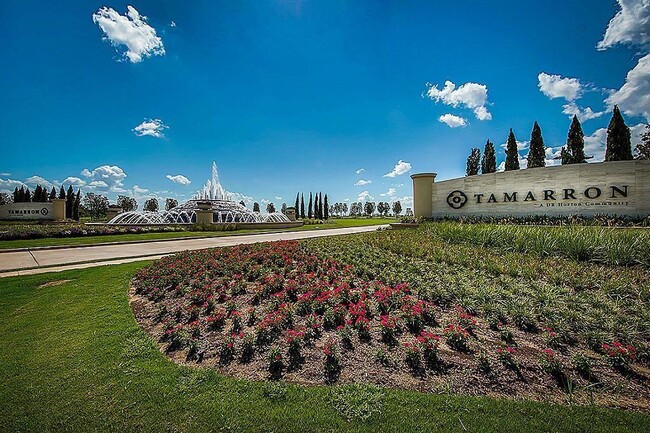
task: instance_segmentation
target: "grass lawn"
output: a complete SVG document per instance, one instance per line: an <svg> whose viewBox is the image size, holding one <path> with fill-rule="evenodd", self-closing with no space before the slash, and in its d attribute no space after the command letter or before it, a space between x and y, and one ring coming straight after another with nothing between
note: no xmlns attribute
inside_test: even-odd
<svg viewBox="0 0 650 433"><path fill-rule="evenodd" d="M331 219L327 223L318 225L306 225L296 228L259 230L249 229L233 231L217 231L213 232L199 231L168 232L90 236L61 238L50 238L15 240L0 240L0 249L27 248L67 245L88 245L101 243L114 242L160 240L174 239L184 237L213 237L241 235L271 232L317 230L385 224L395 221L391 218L347 218L343 219Z"/></svg>
<svg viewBox="0 0 650 433"><path fill-rule="evenodd" d="M158 351L155 344L137 325L128 304L127 291L132 274L148 262L2 279L0 285L0 377L0 431L134 431L310 431L450 431L513 432L568 431L583 432L646 431L650 430L650 415L589 406L578 407L540 403L370 388L284 386L233 379L209 370L192 369L174 364ZM62 284L45 284L68 280Z"/></svg>

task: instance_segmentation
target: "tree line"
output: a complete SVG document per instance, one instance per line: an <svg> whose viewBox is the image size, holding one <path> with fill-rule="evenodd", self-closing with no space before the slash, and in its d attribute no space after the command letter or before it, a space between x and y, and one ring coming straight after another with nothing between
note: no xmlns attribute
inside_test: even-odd
<svg viewBox="0 0 650 433"><path fill-rule="evenodd" d="M634 159L631 143L631 134L618 107L614 106L612 117L608 126L606 144L605 161L621 161ZM586 156L584 149L584 134L580 123L576 115L574 115L569 130L566 144L561 149L559 158L562 165L581 163L585 163L593 156ZM482 158L480 148L472 148L467 160L466 171L467 176L490 173L497 172L495 148L491 141L487 139ZM527 168L545 167L546 163L546 149L539 124L535 121L532 129L527 160ZM520 170L519 156L516 137L511 128L506 143L505 171ZM636 159L650 159L650 126L646 126L646 132L642 137L642 143L636 146Z"/></svg>
<svg viewBox="0 0 650 433"><path fill-rule="evenodd" d="M63 185L59 188L58 195L54 185L49 193L47 189L39 184L35 188L33 192L27 186L16 187L10 200L6 197L2 198L4 202L25 203L29 202L36 203L44 203L53 202L54 199L65 199L66 219L73 219L78 221L80 217L81 199L81 194L80 189L75 193L71 184L66 191Z"/></svg>
<svg viewBox="0 0 650 433"><path fill-rule="evenodd" d="M304 194L300 193L297 193L295 203L295 208L296 218L305 219L305 218L312 219L327 220L330 216L330 207L328 201L328 196L326 193L323 198L323 192L314 194L310 191L309 196L309 200L307 208L307 212L305 212L305 207Z"/></svg>

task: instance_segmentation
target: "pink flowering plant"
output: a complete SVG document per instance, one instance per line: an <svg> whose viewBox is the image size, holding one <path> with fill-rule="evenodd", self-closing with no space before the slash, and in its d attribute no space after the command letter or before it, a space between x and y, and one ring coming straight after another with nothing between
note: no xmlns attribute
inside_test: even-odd
<svg viewBox="0 0 650 433"><path fill-rule="evenodd" d="M630 364L636 360L636 351L635 347L629 344L624 344L618 341L614 341L610 343L602 343L602 349L612 367L623 370L629 369Z"/></svg>

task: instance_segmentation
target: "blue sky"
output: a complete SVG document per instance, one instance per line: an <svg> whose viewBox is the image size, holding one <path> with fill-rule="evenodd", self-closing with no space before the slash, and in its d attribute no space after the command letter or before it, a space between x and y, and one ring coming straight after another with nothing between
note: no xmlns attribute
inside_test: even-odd
<svg viewBox="0 0 650 433"><path fill-rule="evenodd" d="M320 190L329 193L331 202L362 198L410 203L412 172L436 171L441 179L463 176L470 147L482 148L487 138L497 144L499 161L505 158L501 146L512 127L521 143L523 158L534 120L541 124L550 162L565 140L570 122L568 113L580 111L589 152L600 159L612 106L617 102L636 137L650 117L649 0L544 1L497 1L415 2L392 1L142 1L124 2L3 0L0 4L0 91L3 103L0 117L3 157L0 161L0 190L11 190L22 182L59 184L64 180L113 198L122 193L142 200L148 196L189 198L210 175L210 162L216 159L224 188L255 200L293 203L296 191Z"/></svg>

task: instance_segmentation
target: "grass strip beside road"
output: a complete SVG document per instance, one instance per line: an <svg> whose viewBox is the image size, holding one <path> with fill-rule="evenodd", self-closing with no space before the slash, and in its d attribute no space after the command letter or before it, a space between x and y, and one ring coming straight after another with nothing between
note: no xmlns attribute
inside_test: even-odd
<svg viewBox="0 0 650 433"><path fill-rule="evenodd" d="M134 242L160 240L170 240L184 238L217 237L293 231L304 231L355 227L387 224L395 221L390 218L346 218L344 219L333 219L324 224L311 224L295 228L283 229L248 229L232 231L216 231L212 232L202 231L164 232L150 233L89 236L61 238L50 238L15 240L6 240L0 241L0 250L7 249L64 246L93 245L107 243Z"/></svg>

